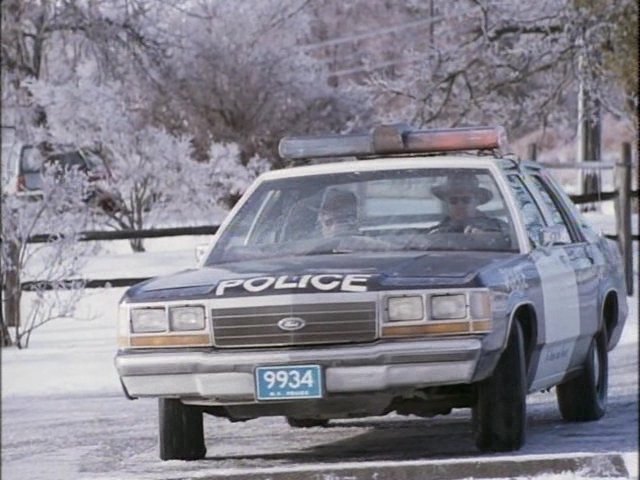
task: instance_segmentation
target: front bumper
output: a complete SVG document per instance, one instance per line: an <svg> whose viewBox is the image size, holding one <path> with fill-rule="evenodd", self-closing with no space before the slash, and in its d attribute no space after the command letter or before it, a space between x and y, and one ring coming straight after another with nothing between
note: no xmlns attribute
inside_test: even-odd
<svg viewBox="0 0 640 480"><path fill-rule="evenodd" d="M390 392L411 388L468 383L472 382L482 348L481 338L467 337L458 339L434 339L415 341L398 341L352 346L338 346L280 350L209 351L205 352L187 351L120 351L115 358L115 364L127 393L133 397L173 397L192 400L203 399L208 404L226 405L256 403L254 369L258 366L268 366L314 364L323 367L326 395L365 392Z"/></svg>

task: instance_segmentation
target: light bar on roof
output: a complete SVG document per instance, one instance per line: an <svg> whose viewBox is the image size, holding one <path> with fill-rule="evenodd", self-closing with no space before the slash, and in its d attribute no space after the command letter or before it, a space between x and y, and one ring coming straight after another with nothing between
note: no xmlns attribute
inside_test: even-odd
<svg viewBox="0 0 640 480"><path fill-rule="evenodd" d="M282 158L291 159L314 158L346 156L365 156L385 154L412 154L474 150L504 150L507 144L505 130L501 127L476 127L422 130L412 130L405 125L382 125L377 127L369 134L358 134L288 137L281 138L279 145L279 153Z"/></svg>

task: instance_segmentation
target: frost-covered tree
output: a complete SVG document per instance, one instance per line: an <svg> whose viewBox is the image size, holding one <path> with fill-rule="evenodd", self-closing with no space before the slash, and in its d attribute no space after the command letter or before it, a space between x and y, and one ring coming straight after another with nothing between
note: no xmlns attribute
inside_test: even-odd
<svg viewBox="0 0 640 480"><path fill-rule="evenodd" d="M598 2L598 9L583 8L575 0L514 1L467 0L458 2L436 2L433 8L426 2L411 2L405 8L411 8L413 15L436 20L431 27L413 33L416 47L400 54L395 71L372 71L368 82L378 101L378 112L381 117L400 117L414 124L452 126L464 124L499 123L506 125L515 135L549 124L575 125L578 84L582 82L589 91L591 101L616 114L623 115L622 106L629 101L637 102L637 92L625 92L612 74L601 62L603 51L618 29L617 18L630 8L631 1ZM577 67L581 57L583 68ZM411 60L403 66L402 59Z"/></svg>
<svg viewBox="0 0 640 480"><path fill-rule="evenodd" d="M257 161L245 167L241 162L238 146L213 145L209 161L198 163L192 159L190 138L171 135L163 129L146 123L144 116L130 107L136 103L136 89L104 84L98 86L91 82L81 82L77 85L53 86L41 83L31 85L31 91L49 118L48 138L63 143L71 142L96 146L114 174L108 189L118 200L116 208L101 213L110 227L135 231L174 222L177 217L184 223L202 221L211 223L213 215L220 212L220 206L231 195L236 195L238 182L246 184L245 179L252 176L252 169L260 169L263 162ZM130 241L135 251L143 250L142 240L137 239Z"/></svg>
<svg viewBox="0 0 640 480"><path fill-rule="evenodd" d="M50 166L43 171L42 195L21 196L3 192L1 199L1 265L3 308L2 342L5 346L13 341L20 348L27 347L33 331L40 326L54 319L72 315L77 301L83 294L83 283L81 270L86 261L87 255L96 253L98 247L86 242L78 242L79 235L89 224L88 205L83 201L90 187L86 176L78 171L68 171L62 176L55 166ZM26 281L34 281L28 311L21 313L22 285ZM32 244L27 241L36 234L54 235L47 243ZM13 339L7 327L15 327ZM69 284L68 279L78 279Z"/></svg>
<svg viewBox="0 0 640 480"><path fill-rule="evenodd" d="M27 345L33 329L50 320L69 313L82 291L77 289L61 296L45 293L46 285L59 285L64 288L63 280L79 272L83 252L91 246L78 244L74 240L80 230L87 227L90 218L88 206L84 202L84 180L71 174L65 176L64 182L45 173L42 198L19 197L2 188L2 295L3 299L2 332L3 345L11 341L7 325L15 327L14 341L20 346ZM1 42L2 126L9 126L18 152L20 145L36 143L42 129L46 128L47 119L39 105L35 102L28 86L30 82L49 78L50 65L58 66L68 79L74 65L64 53L78 53L77 44L67 42L76 32L89 27L77 13L75 4L68 2L53 2L45 0L8 0L1 3L2 35ZM32 307L25 317L20 311L21 283L26 277L43 281L45 285L36 285ZM36 233L63 234L54 241L44 246L36 246L26 243L29 237ZM12 171L5 162L14 160L10 155L3 155L2 173ZM3 151L5 144L4 133L10 129L3 128Z"/></svg>
<svg viewBox="0 0 640 480"><path fill-rule="evenodd" d="M21 122L26 125L17 125L20 136L29 136L27 130L35 125L46 126L46 116L32 100L28 83L35 80L56 84L73 83L79 78L89 78L98 83L105 79L120 78L134 67L141 68L147 55L160 48L147 33L143 25L151 25L149 6L144 2L131 2L116 0L85 0L69 1L35 0L6 0L1 3L2 33L1 41L3 125Z"/></svg>
<svg viewBox="0 0 640 480"><path fill-rule="evenodd" d="M595 0L574 0L576 7L580 9L582 15L597 19L601 28L597 33L597 40L591 50L591 58L592 74L604 80L602 87L607 88L607 83L612 81L619 85L621 91L618 99L629 115L633 117L637 114L638 94L638 3L634 1L621 1L612 6L607 2L602 2Z"/></svg>
<svg viewBox="0 0 640 480"><path fill-rule="evenodd" d="M159 95L155 100L157 110L179 129L185 129L194 135L196 147L200 157L204 157L211 141L231 142L240 145L244 163L256 154L268 158L277 166L282 166L276 154L277 140L285 134L315 131L337 131L347 129L354 121L361 120L368 107L366 100L355 88L336 90L328 84L325 64L307 53L302 46L308 42L313 18L309 13L309 0L222 1L173 1L183 15L173 15L172 24L173 42L167 50L168 57L159 68L163 81L158 86Z"/></svg>
<svg viewBox="0 0 640 480"><path fill-rule="evenodd" d="M475 0L444 2L411 0L404 2L276 0L227 2L220 0L79 0L75 3L40 0L8 0L3 3L3 72L64 83L90 77L93 82L114 81L137 88L139 95L134 107L147 123L193 139L196 157L204 159L212 142L232 142L240 146L243 163L256 153L273 160L277 139L284 134L317 131L340 131L385 120L402 120L419 125L448 125L482 123L505 123L516 136L544 124L575 121L577 84L582 80L592 92L591 99L617 115L625 115L624 107L637 105L636 76L627 52L634 52L638 9L633 1L601 2L590 0L501 1ZM586 68L576 68L580 56Z"/></svg>
<svg viewBox="0 0 640 480"><path fill-rule="evenodd" d="M173 101L171 94L179 91L164 74L173 71L168 65L181 65L183 56L188 64L196 53L180 48L176 28L189 18L189 11L181 9L181 3L140 0L133 2L114 0L66 2L61 3L29 0L23 3L10 1L3 4L3 13L13 21L6 23L12 41L3 41L3 88L4 105L10 105L3 113L3 123L16 124L17 114L28 113L16 127L23 142L68 143L98 151L110 165L115 178L110 188L119 200L117 208L102 213L106 224L114 228L137 229L166 223L171 218L184 218L183 212L202 213L202 219L223 200L217 191L206 187L212 184L221 185L220 181L207 182L209 175L203 174L202 169L214 170L223 158L231 162L226 168L240 177L246 176L252 167L246 163L254 156L245 156L241 165L227 155L212 159L204 165L195 165L191 158L193 136L199 134L189 117L184 122L179 112L185 105L179 102L177 115L169 107ZM214 140L233 141L224 135L207 138L207 150ZM237 136L243 140L236 146L252 143L251 137ZM196 89L206 88L207 78L202 78ZM142 241L132 241L134 249L142 249ZM7 123L5 112L14 114Z"/></svg>
<svg viewBox="0 0 640 480"><path fill-rule="evenodd" d="M326 62L331 80L340 87L351 80L368 87L368 98L376 110L370 121L404 121L416 125L442 126L503 123L514 137L546 125L565 127L574 132L577 119L577 93L580 82L589 90L591 102L618 116L628 116L635 108L623 110L625 105L637 106L637 87L635 65L637 37L637 3L630 0L615 2L600 2L596 0L567 0L521 1L465 0L454 2L411 0L404 2L384 2L327 0L312 4L316 20L307 52ZM577 68L581 57L583 68Z"/></svg>

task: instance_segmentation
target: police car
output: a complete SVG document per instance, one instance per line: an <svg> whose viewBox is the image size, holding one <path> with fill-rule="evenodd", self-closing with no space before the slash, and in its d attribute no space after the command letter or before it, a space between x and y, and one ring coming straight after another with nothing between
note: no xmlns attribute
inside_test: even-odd
<svg viewBox="0 0 640 480"><path fill-rule="evenodd" d="M383 415L391 412L429 417L448 413L454 408L470 408L474 440L480 451L517 451L525 442L526 394L555 387L560 412L566 421L593 421L603 416L606 410L608 353L618 342L628 312L618 246L590 228L552 177L538 165L505 154L502 128L411 130L401 126L379 126L370 134L283 138L279 154L291 160L356 157L355 161L332 161L266 173L252 185L221 226L199 268L149 280L128 289L119 306L119 348L115 363L127 397L159 397L160 458L193 460L205 457L203 413L236 421L266 416L284 415L292 427L325 426L330 419Z"/></svg>

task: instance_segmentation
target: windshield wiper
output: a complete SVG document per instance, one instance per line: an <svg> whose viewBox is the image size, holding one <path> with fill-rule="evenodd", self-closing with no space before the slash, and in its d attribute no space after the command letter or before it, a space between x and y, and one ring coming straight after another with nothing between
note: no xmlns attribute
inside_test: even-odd
<svg viewBox="0 0 640 480"><path fill-rule="evenodd" d="M304 256L320 255L329 254L348 254L356 252L351 249L335 248L325 249L312 250L308 252L302 252L297 255Z"/></svg>

